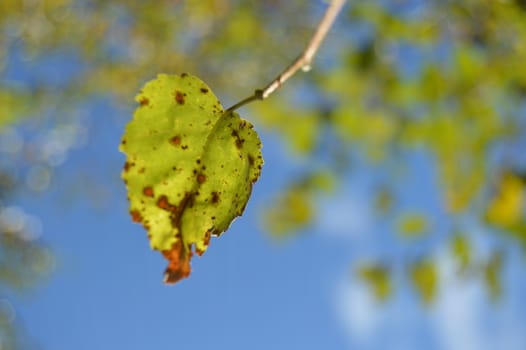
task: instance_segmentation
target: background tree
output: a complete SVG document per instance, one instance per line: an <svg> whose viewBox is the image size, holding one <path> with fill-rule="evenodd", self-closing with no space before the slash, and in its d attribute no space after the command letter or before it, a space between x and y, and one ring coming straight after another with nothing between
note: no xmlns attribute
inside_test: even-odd
<svg viewBox="0 0 526 350"><path fill-rule="evenodd" d="M525 198L526 148L524 105L526 86L526 7L523 1L414 1L386 2L374 1L352 2L345 7L309 73L295 77L267 101L253 103L242 110L258 129L279 136L292 158L301 158L301 165L287 181L278 181L275 198L262 210L261 223L277 239L308 232L320 213L320 206L348 182L359 181L376 194L364 204L376 212L377 225L369 228L373 237L380 227L393 231L390 237L377 234L374 240L391 242L391 249L363 253L364 261L353 264L352 270L369 285L379 301L387 300L397 288L393 274L403 274L427 305L432 303L441 284L434 253L446 248L457 261L459 278L479 278L484 280L493 299L501 295L501 272L509 255L526 244ZM0 68L3 76L0 82L0 202L1 254L0 277L4 289L28 286L51 265L46 247L37 239L39 228L31 214L13 203L14 199L54 190L65 200L87 198L95 207L110 208L104 199L120 185L117 175L108 183L90 160L75 161L90 190L84 191L75 179L61 178L60 167L89 135L90 125L116 120L118 124L128 120L133 97L143 83L161 72L172 73L191 72L206 80L227 107L263 85L303 50L325 6L322 2L209 0L191 2L168 0L151 2L42 0L38 1L6 1L0 3ZM92 100L117 106L124 111L117 116L102 116L86 107ZM422 197L410 198L406 194L421 185Z"/></svg>

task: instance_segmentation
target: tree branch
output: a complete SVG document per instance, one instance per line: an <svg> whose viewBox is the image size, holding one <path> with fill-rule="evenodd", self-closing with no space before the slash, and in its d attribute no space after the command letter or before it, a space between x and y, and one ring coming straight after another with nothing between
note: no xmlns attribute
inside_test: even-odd
<svg viewBox="0 0 526 350"><path fill-rule="evenodd" d="M332 0L310 41L303 52L280 74L264 88L256 90L253 95L246 98L235 104L227 109L226 112L231 112L239 108L244 105L257 100L264 100L283 85L283 83L291 77L300 69L304 71L310 71L312 61L326 35L332 26L336 17L341 10L346 0Z"/></svg>

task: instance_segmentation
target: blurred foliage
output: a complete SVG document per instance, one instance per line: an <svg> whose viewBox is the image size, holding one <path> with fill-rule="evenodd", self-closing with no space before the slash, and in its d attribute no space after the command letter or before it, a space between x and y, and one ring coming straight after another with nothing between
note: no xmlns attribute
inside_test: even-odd
<svg viewBox="0 0 526 350"><path fill-rule="evenodd" d="M371 289L376 300L380 302L385 302L392 293L393 292L393 288L389 270L386 266L380 264L372 264L362 265L358 270L358 274L359 278L366 282Z"/></svg>
<svg viewBox="0 0 526 350"><path fill-rule="evenodd" d="M428 260L424 260L416 263L411 266L410 271L410 275L412 283L414 287L420 296L420 297L425 304L429 304L433 301L435 297L437 292L438 274L437 269L435 265L432 261Z"/></svg>
<svg viewBox="0 0 526 350"><path fill-rule="evenodd" d="M314 208L308 192L300 187L295 187L288 190L277 198L272 206L267 209L265 213L264 224L275 237L283 238L288 235L293 234L302 229L306 228L312 219Z"/></svg>
<svg viewBox="0 0 526 350"><path fill-rule="evenodd" d="M460 234L456 234L451 240L450 245L451 253L455 259L458 266L458 271L462 274L466 272L472 261L472 249L470 244L466 236Z"/></svg>
<svg viewBox="0 0 526 350"><path fill-rule="evenodd" d="M1 297L8 291L23 292L38 285L44 281L53 267L53 257L49 250L38 238L38 219L27 214L20 208L12 206L7 207L3 205L8 187L13 183L5 174L0 174L0 349L12 350L24 348L27 338L15 319L15 310L8 299Z"/></svg>
<svg viewBox="0 0 526 350"><path fill-rule="evenodd" d="M484 279L488 288L489 293L492 299L496 299L499 298L502 292L501 281L501 273L503 258L502 252L496 250L488 260L484 268Z"/></svg>
<svg viewBox="0 0 526 350"><path fill-rule="evenodd" d="M274 236L286 236L302 230L318 220L317 204L325 189L314 181L306 181L313 166L331 175L331 188L337 188L358 170L365 171L377 192L373 206L384 220L402 224L402 229L412 233L427 232L419 240L404 240L392 252L403 257L406 250L418 247L428 256L409 270L414 286L426 304L434 299L439 276L431 252L448 246L461 271L479 270L480 253L477 242L488 238L481 232L491 231L499 244L483 273L474 273L486 282L491 296L503 295L499 282L509 249L518 244L526 248L525 190L524 173L526 169L525 105L526 93L526 8L523 1L471 0L467 1L409 0L392 2L358 1L349 3L322 48L311 72L295 78L269 100L248 106L254 126L279 134L305 166L305 173L284 187L262 215L265 226ZM171 73L191 72L204 78L225 104L236 102L267 83L300 52L312 32L325 5L321 2L272 0L268 1L211 0L195 1L160 0L156 2L80 0L0 1L0 128L16 132L22 119L36 121L51 115L52 122L42 139L13 138L19 145L1 148L0 181L14 191L27 187L32 191L45 191L53 181L56 166L68 158L69 150L79 145L87 129L76 111L83 103L101 95L119 105L131 106L133 97L140 86L160 72ZM448 232L435 233L435 227L425 225L424 217L435 222L433 213L422 213L422 218L398 218L403 168L417 152L425 153L431 162L439 209L445 218L441 223L451 228ZM465 229L466 217L483 227L464 237L457 234ZM369 283L384 279L370 271L359 274ZM65 78L52 66L64 68L72 65ZM377 295L387 295L386 286L372 291ZM51 74L38 65L47 59L47 67ZM0 209L10 206L3 197ZM377 176L379 172L390 174L388 178Z"/></svg>
<svg viewBox="0 0 526 350"><path fill-rule="evenodd" d="M50 269L53 263L53 259L48 250L35 242L29 242L12 234L2 232L0 240L1 251L0 258L0 280L11 288L22 289L28 288L38 283L38 279L44 276Z"/></svg>
<svg viewBox="0 0 526 350"><path fill-rule="evenodd" d="M413 213L409 213L401 216L398 226L398 230L403 237L411 238L415 238L424 235L428 229L428 223L426 218L420 214Z"/></svg>
<svg viewBox="0 0 526 350"><path fill-rule="evenodd" d="M12 306L5 306L11 304L2 305L2 309L0 309L0 348L7 350L13 350L19 348L17 345L16 331L13 327L12 323L13 315L13 311L9 308ZM5 301L2 303L6 303Z"/></svg>
<svg viewBox="0 0 526 350"><path fill-rule="evenodd" d="M504 228L516 236L526 248L526 227L525 210L526 206L525 199L525 181L515 174L507 172L500 177L494 196L489 202L486 211L486 218L489 223L494 226Z"/></svg>
<svg viewBox="0 0 526 350"><path fill-rule="evenodd" d="M290 187L276 198L271 206L264 213L263 225L275 238L282 239L291 235L295 235L299 230L307 228L311 222L314 215L315 204L313 199L317 194L331 192L334 187L334 181L333 175L325 171L314 171L294 181Z"/></svg>

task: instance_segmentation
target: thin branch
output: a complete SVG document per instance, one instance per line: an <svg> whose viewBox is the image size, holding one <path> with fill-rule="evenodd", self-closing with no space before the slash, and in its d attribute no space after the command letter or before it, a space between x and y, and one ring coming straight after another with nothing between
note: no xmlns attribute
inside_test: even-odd
<svg viewBox="0 0 526 350"><path fill-rule="evenodd" d="M274 92L282 86L284 82L294 75L299 69L306 71L310 70L312 61L326 35L332 26L336 17L341 10L346 0L332 0L317 28L313 36L303 52L279 75L263 89L256 90L253 95L242 100L227 109L226 112L231 112L239 108L244 105L257 100L263 100L269 97Z"/></svg>

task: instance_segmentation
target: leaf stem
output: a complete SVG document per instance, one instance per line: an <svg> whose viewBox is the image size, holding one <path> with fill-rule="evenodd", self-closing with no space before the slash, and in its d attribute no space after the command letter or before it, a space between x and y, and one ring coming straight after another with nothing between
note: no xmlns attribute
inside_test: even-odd
<svg viewBox="0 0 526 350"><path fill-rule="evenodd" d="M255 90L254 94L240 101L227 109L226 112L231 112L243 106L256 100L264 100L277 90L300 69L306 71L310 70L311 63L321 44L334 22L336 17L341 10L346 0L332 0L309 43L301 54L280 74L265 87L262 89Z"/></svg>

